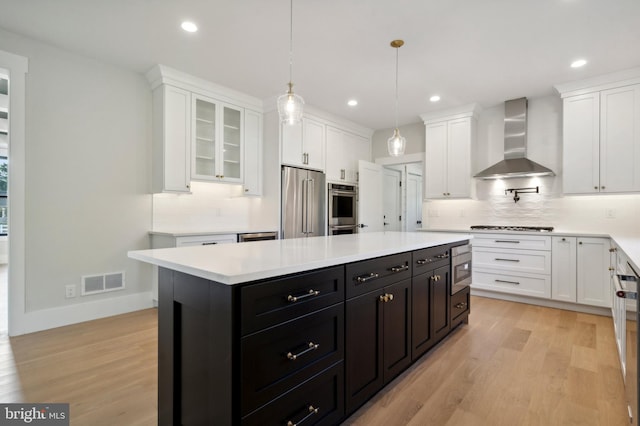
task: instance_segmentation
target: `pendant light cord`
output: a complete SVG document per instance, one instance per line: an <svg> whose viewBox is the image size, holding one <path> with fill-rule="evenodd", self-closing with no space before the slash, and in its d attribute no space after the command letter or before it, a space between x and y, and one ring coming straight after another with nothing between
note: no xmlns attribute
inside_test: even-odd
<svg viewBox="0 0 640 426"><path fill-rule="evenodd" d="M293 0L290 0L290 45L289 58L290 78L290 83L289 81L290 85L292 81L292 74L293 52Z"/></svg>
<svg viewBox="0 0 640 426"><path fill-rule="evenodd" d="M396 47L396 69L395 90L395 121L395 127L397 130L398 126L398 69L399 47Z"/></svg>

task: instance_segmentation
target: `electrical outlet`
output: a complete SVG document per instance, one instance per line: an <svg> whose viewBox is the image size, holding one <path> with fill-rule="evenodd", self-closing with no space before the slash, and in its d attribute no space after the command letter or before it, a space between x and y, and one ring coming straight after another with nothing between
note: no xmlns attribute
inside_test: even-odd
<svg viewBox="0 0 640 426"><path fill-rule="evenodd" d="M616 217L616 213L617 213L615 209L605 209L605 218L610 219L615 219Z"/></svg>
<svg viewBox="0 0 640 426"><path fill-rule="evenodd" d="M76 286L74 285L66 285L65 288L65 297L68 298L72 298L76 297Z"/></svg>

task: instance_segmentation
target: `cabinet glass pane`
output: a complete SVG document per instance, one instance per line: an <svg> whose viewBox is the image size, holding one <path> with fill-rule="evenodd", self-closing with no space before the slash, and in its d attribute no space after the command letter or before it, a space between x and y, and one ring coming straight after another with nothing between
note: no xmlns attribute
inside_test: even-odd
<svg viewBox="0 0 640 426"><path fill-rule="evenodd" d="M197 98L196 103L196 120L195 151L195 174L200 175L215 176L215 140L216 128L215 130L216 105Z"/></svg>
<svg viewBox="0 0 640 426"><path fill-rule="evenodd" d="M223 113L224 119L224 141L223 150L224 170L223 175L227 178L235 178L239 179L241 176L241 169L240 165L241 159L241 151L240 147L241 139L241 112L232 108L224 107Z"/></svg>

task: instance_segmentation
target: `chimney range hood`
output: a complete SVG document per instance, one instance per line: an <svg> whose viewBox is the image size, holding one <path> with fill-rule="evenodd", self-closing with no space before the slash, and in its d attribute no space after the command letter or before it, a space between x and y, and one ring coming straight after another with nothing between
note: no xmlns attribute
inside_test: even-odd
<svg viewBox="0 0 640 426"><path fill-rule="evenodd" d="M501 161L475 175L475 178L485 179L516 178L538 176L555 176L553 171L527 158L526 157L527 133L527 98L520 98L505 102L504 141L504 160Z"/></svg>

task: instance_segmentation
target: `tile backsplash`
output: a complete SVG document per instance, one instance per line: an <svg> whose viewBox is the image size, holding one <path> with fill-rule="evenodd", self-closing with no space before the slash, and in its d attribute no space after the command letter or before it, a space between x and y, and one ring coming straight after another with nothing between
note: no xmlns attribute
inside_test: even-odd
<svg viewBox="0 0 640 426"><path fill-rule="evenodd" d="M553 226L557 231L603 233L613 234L622 232L628 235L640 235L640 195L613 195L605 194L578 196L562 196L559 187L560 178L534 178L476 181L475 186L476 193L473 200L437 200L425 202L423 206L423 221L429 228L446 229L466 229L472 225L506 225ZM522 188L539 186L539 194L521 194L518 203L514 202L513 193L505 194L506 188Z"/></svg>

